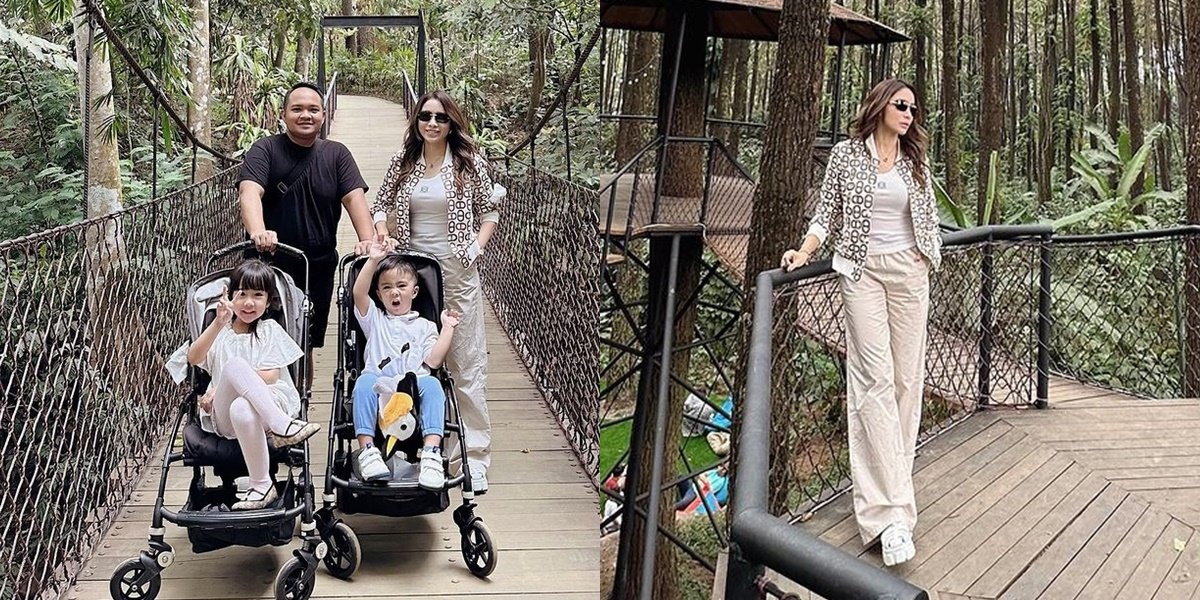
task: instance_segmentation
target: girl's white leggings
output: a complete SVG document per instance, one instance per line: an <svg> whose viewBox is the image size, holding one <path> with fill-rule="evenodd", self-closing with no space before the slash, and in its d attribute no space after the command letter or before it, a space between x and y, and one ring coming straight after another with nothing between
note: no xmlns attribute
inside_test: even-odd
<svg viewBox="0 0 1200 600"><path fill-rule="evenodd" d="M214 382L216 386L213 403L213 421L218 434L238 441L249 473L250 488L264 492L271 482L269 475L269 456L265 431L286 432L291 419L278 405L273 398L270 388L259 375L243 358L233 358L222 370L220 381ZM287 372L281 372L280 376L287 376Z"/></svg>

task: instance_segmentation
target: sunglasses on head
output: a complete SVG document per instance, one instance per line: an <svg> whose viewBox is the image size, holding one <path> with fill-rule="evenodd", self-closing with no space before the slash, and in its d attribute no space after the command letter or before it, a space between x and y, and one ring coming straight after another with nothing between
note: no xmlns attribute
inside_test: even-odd
<svg viewBox="0 0 1200 600"><path fill-rule="evenodd" d="M435 119L438 123L443 124L449 123L451 120L448 114L443 112L422 111L418 113L417 118L420 122L428 122Z"/></svg>
<svg viewBox="0 0 1200 600"><path fill-rule="evenodd" d="M917 114L918 108L916 104L909 103L904 100L896 100L889 103L901 112L908 112L911 110L912 114Z"/></svg>

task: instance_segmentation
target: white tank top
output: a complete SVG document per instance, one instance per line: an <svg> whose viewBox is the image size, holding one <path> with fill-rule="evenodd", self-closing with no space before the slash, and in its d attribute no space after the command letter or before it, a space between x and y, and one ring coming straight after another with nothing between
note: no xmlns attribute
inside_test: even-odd
<svg viewBox="0 0 1200 600"><path fill-rule="evenodd" d="M439 259L450 258L452 254L448 239L448 203L446 191L440 171L431 178L419 180L414 188L410 198L410 222L411 228L410 247L414 250L428 253Z"/></svg>
<svg viewBox="0 0 1200 600"><path fill-rule="evenodd" d="M909 192L896 167L887 172L878 174L873 204L869 234L868 255L877 255L897 252L916 247L916 242L912 220Z"/></svg>

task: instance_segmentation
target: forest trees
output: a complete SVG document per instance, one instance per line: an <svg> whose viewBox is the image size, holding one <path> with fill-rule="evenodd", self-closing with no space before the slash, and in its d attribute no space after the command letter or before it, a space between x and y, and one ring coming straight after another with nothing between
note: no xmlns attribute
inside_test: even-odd
<svg viewBox="0 0 1200 600"><path fill-rule="evenodd" d="M1186 73L1183 80L1186 102L1183 121L1186 125L1186 139L1187 223L1200 226L1200 0L1186 0L1186 28L1187 34L1185 50ZM1192 397L1200 396L1200 361L1195 357L1200 357L1200 243L1193 238L1186 247L1185 302L1187 308L1185 325L1187 346L1184 351L1189 358L1184 374L1183 396Z"/></svg>
<svg viewBox="0 0 1200 600"><path fill-rule="evenodd" d="M811 149L815 143L820 112L825 46L829 22L828 9L819 3L786 2L780 18L779 53L770 97L769 114L761 166L762 178L755 194L751 218L751 232L745 273L756 273L778 266L779 258L787 248L793 246L809 200L808 193L817 184L811 164ZM786 495L795 485L793 468L789 463L790 447L782 440L783 431L773 429L770 488L776 492L769 502L769 509L777 512L786 509ZM749 293L754 281L747 276L742 310L745 315L752 312L754 293ZM782 401L771 410L788 410ZM786 347L777 342L774 347ZM773 456L777 449L781 456Z"/></svg>

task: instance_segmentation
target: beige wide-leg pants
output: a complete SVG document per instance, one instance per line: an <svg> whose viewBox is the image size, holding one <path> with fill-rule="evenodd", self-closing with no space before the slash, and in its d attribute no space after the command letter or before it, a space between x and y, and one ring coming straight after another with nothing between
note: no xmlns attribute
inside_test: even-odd
<svg viewBox="0 0 1200 600"><path fill-rule="evenodd" d="M889 254L868 256L861 278L856 283L843 275L841 283L846 319L847 357L846 364L849 453L856 519L863 544L870 544L890 523L899 522L915 528L917 516L912 477L915 448L921 415L929 291L928 262L916 248Z"/></svg>
<svg viewBox="0 0 1200 600"><path fill-rule="evenodd" d="M485 310L477 265L463 267L456 256L440 261L443 271L445 307L462 312L461 323L456 329L447 358L447 366L454 380L454 389L466 434L467 455L473 466L482 466L485 474L490 464L491 429L486 398L488 362L484 315ZM449 454L452 461L459 460L457 444Z"/></svg>

